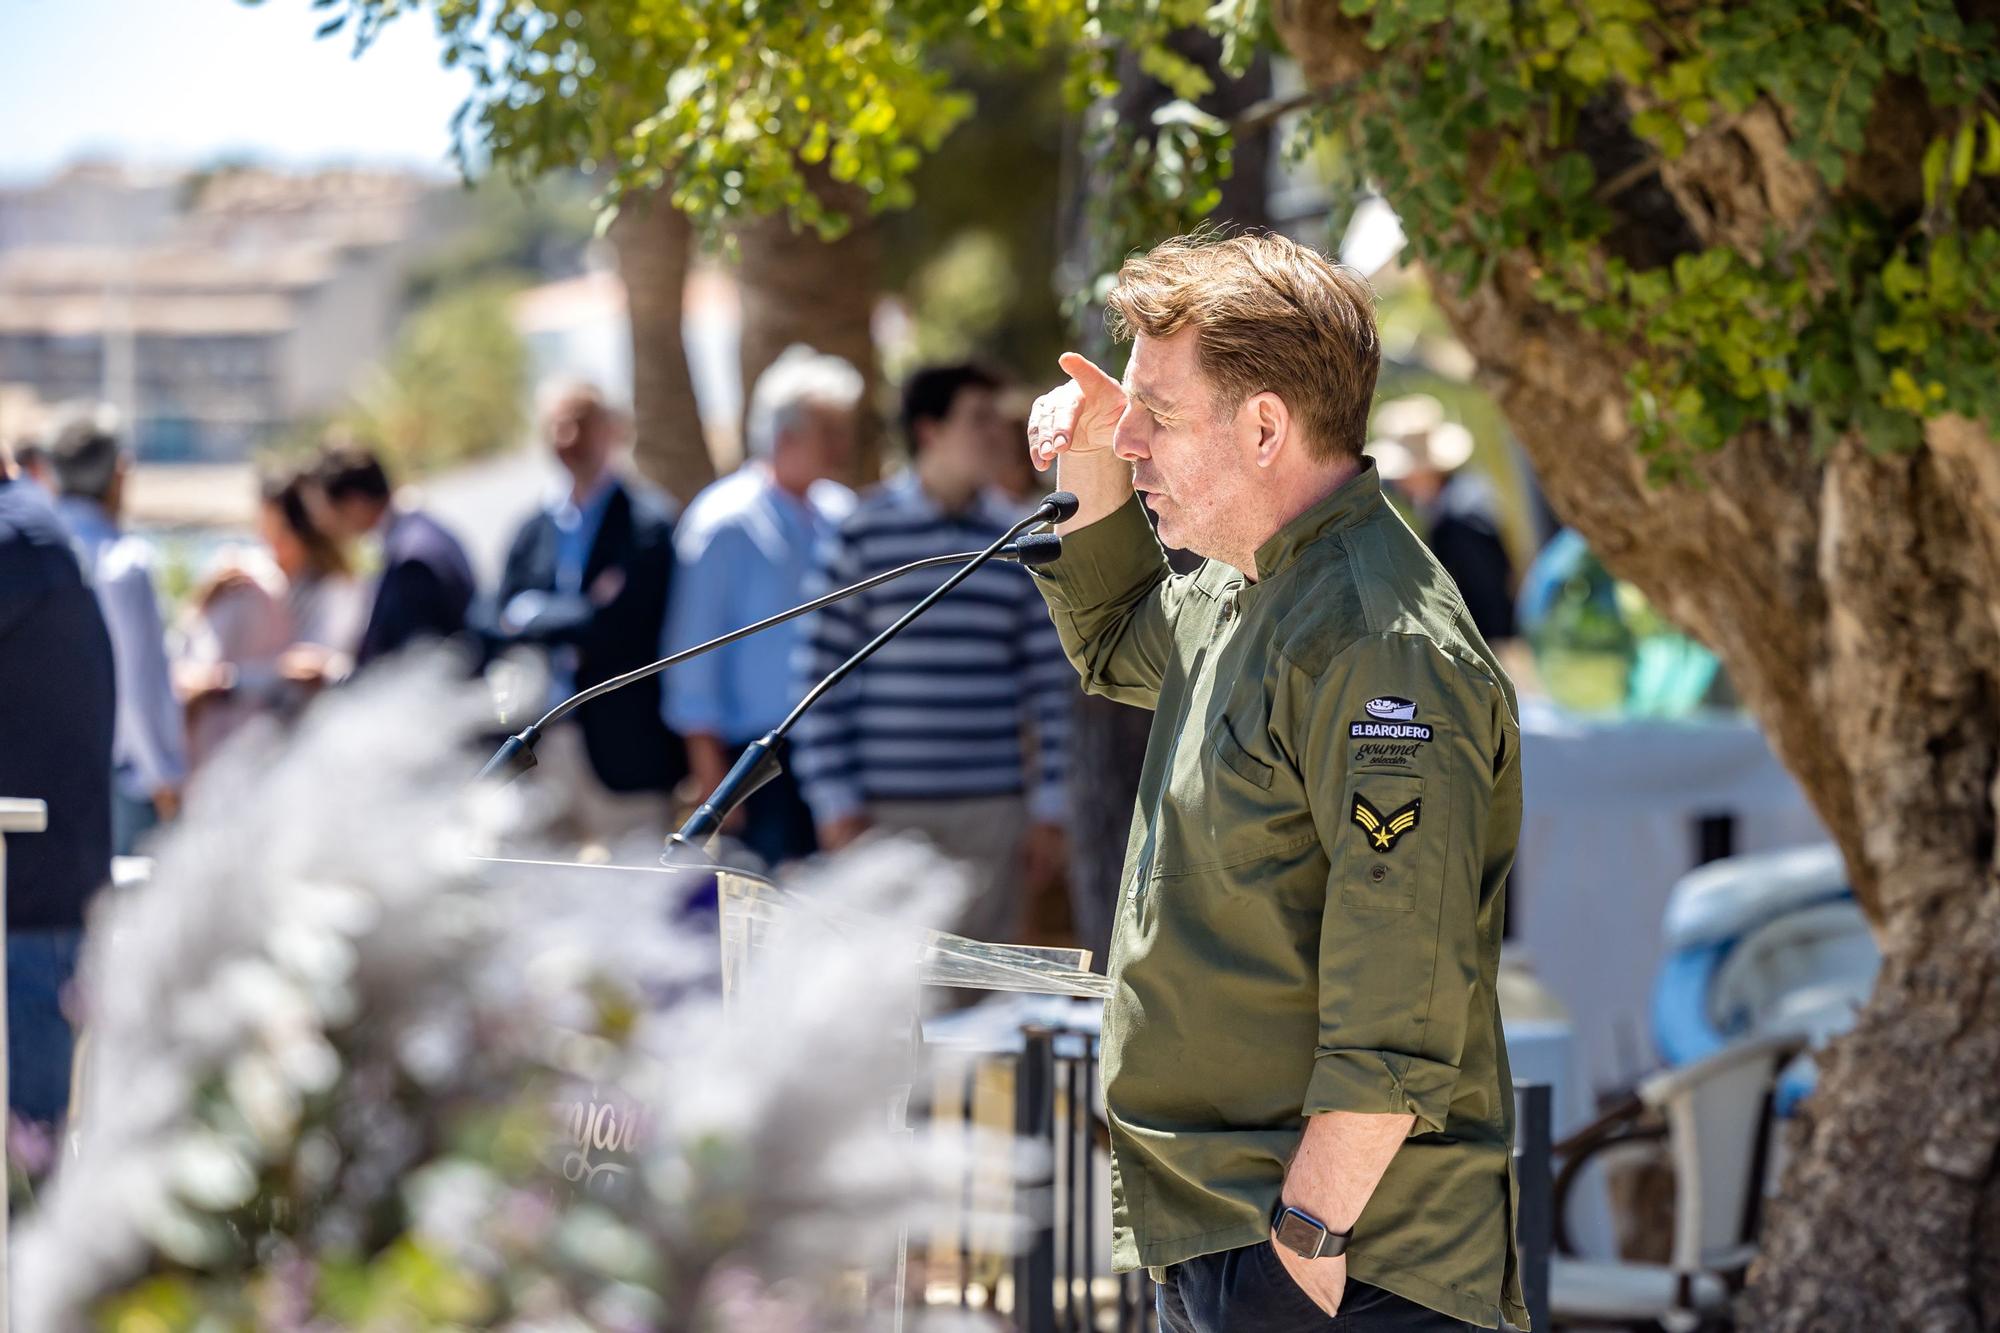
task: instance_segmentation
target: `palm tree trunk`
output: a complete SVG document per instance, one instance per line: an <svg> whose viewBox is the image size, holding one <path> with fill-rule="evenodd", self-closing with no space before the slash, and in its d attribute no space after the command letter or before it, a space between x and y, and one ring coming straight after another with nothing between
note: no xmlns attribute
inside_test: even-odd
<svg viewBox="0 0 2000 1333"><path fill-rule="evenodd" d="M682 339L685 281L692 248L689 220L663 197L633 196L625 200L609 232L627 294L632 354L635 460L641 472L684 505L717 475L700 418Z"/></svg>

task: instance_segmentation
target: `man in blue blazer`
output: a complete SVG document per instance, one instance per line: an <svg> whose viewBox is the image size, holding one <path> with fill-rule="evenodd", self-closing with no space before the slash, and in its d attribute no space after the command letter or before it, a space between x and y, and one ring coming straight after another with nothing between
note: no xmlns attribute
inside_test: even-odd
<svg viewBox="0 0 2000 1333"><path fill-rule="evenodd" d="M619 458L630 436L624 417L590 385L569 382L544 394L541 428L564 474L558 491L520 526L508 554L496 600L500 644L530 644L546 652L551 674L550 703L656 658L674 563L674 517L669 500L620 471ZM595 832L615 834L613 825L661 825L668 814L668 795L688 772L683 742L661 720L659 683L643 682L587 703L573 715L589 772L571 772L563 757L574 733L559 727L538 746L539 758L563 784L596 783L615 799L591 801L604 793L570 791L572 809L596 805Z"/></svg>
<svg viewBox="0 0 2000 1333"><path fill-rule="evenodd" d="M75 969L87 903L109 878L112 850L111 785L116 686L111 643L96 597L82 572L68 534L45 497L13 473L0 447L0 796L43 799L49 806L46 832L9 838L6 910L9 1104L14 1113L45 1124L62 1120L67 1104L73 1038L59 1001Z"/></svg>
<svg viewBox="0 0 2000 1333"><path fill-rule="evenodd" d="M421 640L454 639L465 631L476 580L463 547L447 529L422 511L396 508L387 472L374 452L344 444L325 448L311 471L324 504L327 527L349 540L376 533L382 545L382 568L371 612L354 660L357 670Z"/></svg>

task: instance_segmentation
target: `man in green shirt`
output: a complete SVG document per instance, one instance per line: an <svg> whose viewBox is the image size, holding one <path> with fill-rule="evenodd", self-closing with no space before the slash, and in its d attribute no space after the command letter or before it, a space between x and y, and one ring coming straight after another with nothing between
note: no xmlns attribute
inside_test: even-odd
<svg viewBox="0 0 2000 1333"><path fill-rule="evenodd" d="M1514 692L1442 569L1385 502L1372 463L1361 454L1380 355L1368 286L1359 277L1281 236L1173 240L1126 262L1108 302L1113 332L1134 342L1123 385L1075 353L1061 359L1070 381L1037 401L1027 434L1031 460L1080 498L1059 560L1036 572L1068 654L1090 691L1155 711L1116 914L1102 1056L1114 1152L1114 1266L1156 1269L1164 1326L1177 1333L1327 1329L1427 1331L1526 1322L1513 1253L1512 1094L1495 991L1504 890L1521 816ZM1173 575L1159 540L1207 557L1195 573Z"/></svg>

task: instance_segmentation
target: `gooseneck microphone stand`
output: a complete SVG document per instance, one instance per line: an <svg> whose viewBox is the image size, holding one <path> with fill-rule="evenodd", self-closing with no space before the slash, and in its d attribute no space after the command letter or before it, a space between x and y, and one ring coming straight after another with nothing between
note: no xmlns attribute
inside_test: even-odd
<svg viewBox="0 0 2000 1333"><path fill-rule="evenodd" d="M1017 526L994 548L981 552L963 552L925 558L870 577L783 612L601 682L564 699L531 725L507 739L481 769L478 779L510 782L536 766L535 746L546 729L586 703L654 675L680 663L913 572L946 565L997 558L1029 565L1044 564L1060 555L1060 538L1048 533L1031 534L1007 545L1019 530L1043 519L1041 510Z"/></svg>
<svg viewBox="0 0 2000 1333"><path fill-rule="evenodd" d="M862 647L813 688L774 729L748 746L717 787L668 841L661 863L678 866L702 859L702 847L739 804L782 772L790 731L805 712L873 654L985 564L998 557L1022 530L1041 522L1060 523L1073 516L1079 506L1076 496L1060 490L1045 498L1037 509L968 561L950 577ZM1060 539L1053 534L1038 534L1052 544L1050 558L1059 550ZM1036 538L1021 538L1022 547Z"/></svg>

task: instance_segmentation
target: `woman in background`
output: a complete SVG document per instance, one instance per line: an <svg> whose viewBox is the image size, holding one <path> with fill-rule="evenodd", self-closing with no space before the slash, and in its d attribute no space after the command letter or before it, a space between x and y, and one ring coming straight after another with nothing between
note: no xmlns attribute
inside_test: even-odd
<svg viewBox="0 0 2000 1333"><path fill-rule="evenodd" d="M200 764L230 734L259 714L289 716L300 708L310 692L286 679L288 657L353 653L368 611L365 591L343 546L314 522L300 475L288 473L268 476L261 484L258 528L264 551L234 554L193 597L179 672L187 711L191 763Z"/></svg>

